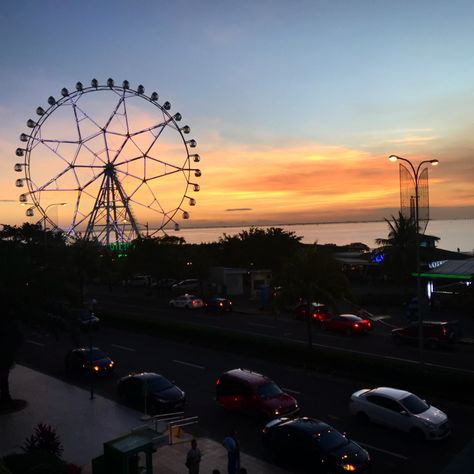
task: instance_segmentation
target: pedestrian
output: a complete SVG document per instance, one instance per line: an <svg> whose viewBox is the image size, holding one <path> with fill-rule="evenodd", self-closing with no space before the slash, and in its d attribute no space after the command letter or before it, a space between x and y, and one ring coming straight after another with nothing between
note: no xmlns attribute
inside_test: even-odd
<svg viewBox="0 0 474 474"><path fill-rule="evenodd" d="M240 467L240 449L235 430L232 430L224 439L223 444L227 450L228 456L228 474L238 474Z"/></svg>
<svg viewBox="0 0 474 474"><path fill-rule="evenodd" d="M188 469L189 474L199 474L199 470L201 458L201 453L198 447L197 448L197 443L196 439L191 439L191 447L187 453L186 460L185 464Z"/></svg>

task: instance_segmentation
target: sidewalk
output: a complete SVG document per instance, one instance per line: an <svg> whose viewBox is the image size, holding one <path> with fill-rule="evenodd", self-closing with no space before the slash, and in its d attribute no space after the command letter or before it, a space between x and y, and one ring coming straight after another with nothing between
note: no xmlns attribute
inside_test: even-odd
<svg viewBox="0 0 474 474"><path fill-rule="evenodd" d="M30 436L38 423L46 423L55 428L64 448L63 459L83 467L83 474L91 474L91 460L103 453L103 443L126 434L144 423L140 419L141 413L127 408L113 401L97 395L91 401L89 392L23 366L16 365L10 375L10 388L13 397L27 400L28 404L26 408L17 412L0 415L0 456L20 451L25 439ZM187 472L184 463L189 446L189 442L179 444L160 446L153 455L153 472L158 474L175 474ZM227 453L220 443L207 438L198 438L198 445L203 455L200 472L209 473L218 468L222 474L227 472ZM241 452L241 463L250 473L273 474L285 474L285 471Z"/></svg>

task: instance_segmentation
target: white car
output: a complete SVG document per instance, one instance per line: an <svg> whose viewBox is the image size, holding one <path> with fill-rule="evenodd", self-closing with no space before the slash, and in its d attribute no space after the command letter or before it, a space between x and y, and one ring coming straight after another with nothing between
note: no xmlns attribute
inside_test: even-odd
<svg viewBox="0 0 474 474"><path fill-rule="evenodd" d="M204 307L204 301L200 298L194 295L186 294L174 298L169 301L169 306L173 308L177 308L196 309Z"/></svg>
<svg viewBox="0 0 474 474"><path fill-rule="evenodd" d="M362 423L371 422L400 430L409 433L416 439L438 440L449 436L451 432L448 416L440 410L430 405L415 395L407 391L386 387L380 387L372 389L362 389L352 394L350 401L350 412Z"/></svg>

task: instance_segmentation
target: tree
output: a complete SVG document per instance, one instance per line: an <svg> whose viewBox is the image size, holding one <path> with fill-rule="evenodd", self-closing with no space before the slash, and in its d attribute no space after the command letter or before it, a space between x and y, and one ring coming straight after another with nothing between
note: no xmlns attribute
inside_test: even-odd
<svg viewBox="0 0 474 474"><path fill-rule="evenodd" d="M337 312L338 300L349 298L349 283L343 273L340 265L329 250L315 244L308 246L302 246L293 258L287 261L278 277L278 283L282 286L285 299L293 303L299 300L305 301L308 305L315 301L319 301L329 305ZM312 343L311 320L307 317L308 331L308 343L310 348Z"/></svg>
<svg viewBox="0 0 474 474"><path fill-rule="evenodd" d="M392 221L385 219L389 227L388 238L380 238L376 239L376 243L382 246L383 257L382 266L384 272L394 280L400 282L408 279L412 272L416 271L416 253L417 235L416 222L411 218L407 218L400 211L397 219L392 215Z"/></svg>
<svg viewBox="0 0 474 474"><path fill-rule="evenodd" d="M298 250L302 237L298 236L292 231L289 232L277 227L272 227L265 229L255 227L251 227L248 231L244 230L238 234L231 236L225 234L219 238L219 242L222 252L221 257L223 264L228 265L261 268L267 268L275 271L279 271L283 261L289 258Z"/></svg>

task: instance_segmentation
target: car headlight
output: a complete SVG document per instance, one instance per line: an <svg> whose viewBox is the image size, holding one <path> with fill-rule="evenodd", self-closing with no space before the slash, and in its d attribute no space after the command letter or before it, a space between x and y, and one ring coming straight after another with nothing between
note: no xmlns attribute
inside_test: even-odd
<svg viewBox="0 0 474 474"><path fill-rule="evenodd" d="M430 429L434 429L436 426L437 425L430 421L425 419L421 419L422 424L426 427Z"/></svg>
<svg viewBox="0 0 474 474"><path fill-rule="evenodd" d="M355 471L356 469L356 468L353 464L347 463L343 464L340 464L340 467L345 471Z"/></svg>

